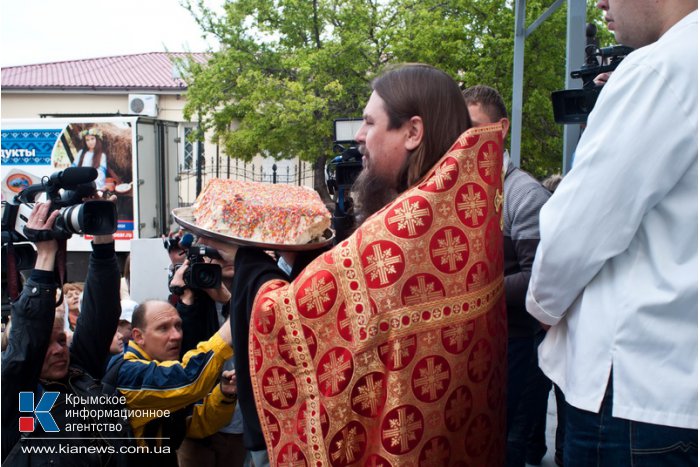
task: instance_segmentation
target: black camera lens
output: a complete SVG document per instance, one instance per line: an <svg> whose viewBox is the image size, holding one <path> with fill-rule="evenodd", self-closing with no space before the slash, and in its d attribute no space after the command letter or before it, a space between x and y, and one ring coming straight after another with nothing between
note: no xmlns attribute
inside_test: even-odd
<svg viewBox="0 0 700 467"><path fill-rule="evenodd" d="M117 229L117 214L115 204L109 201L88 201L83 206L84 231L89 234L96 235L105 235L114 233Z"/></svg>
<svg viewBox="0 0 700 467"><path fill-rule="evenodd" d="M117 221L116 208L113 202L105 201L87 201L89 202L68 207L61 210L62 224L70 233L95 235L105 235L114 233L117 229Z"/></svg>
<svg viewBox="0 0 700 467"><path fill-rule="evenodd" d="M209 288L213 287L216 283L216 276L210 271L204 270L200 270L197 278L197 282L202 285L203 288Z"/></svg>
<svg viewBox="0 0 700 467"><path fill-rule="evenodd" d="M221 284L221 268L218 264L200 263L191 264L186 275L186 282L189 287L195 289L218 288Z"/></svg>

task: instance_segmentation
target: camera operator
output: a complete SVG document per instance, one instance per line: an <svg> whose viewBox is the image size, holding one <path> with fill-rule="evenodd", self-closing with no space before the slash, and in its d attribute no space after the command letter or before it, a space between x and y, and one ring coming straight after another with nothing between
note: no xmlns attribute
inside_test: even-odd
<svg viewBox="0 0 700 467"><path fill-rule="evenodd" d="M179 297L178 302L187 306L191 306L195 303L197 290L204 293L212 300L221 304L230 302L231 295L224 281L224 272L228 267L230 270L230 277L233 276L232 266L223 266L221 260L206 257L205 262L209 264L218 264L222 269L222 281L217 288L193 288L185 282L185 277L191 265L190 259L185 259L180 267L174 273L170 284L171 290L178 287L182 289L182 293ZM206 245L202 239L199 244ZM223 251L219 249L219 254Z"/></svg>
<svg viewBox="0 0 700 467"><path fill-rule="evenodd" d="M82 425L69 433L71 446L81 452L80 465L126 465L126 458L118 452L119 446L128 445L129 428L123 417L94 415L96 408L122 409L119 405L99 405L85 399L103 396L101 381L120 313L119 296L119 272L112 235L96 235L93 240L83 300L83 311L79 316L71 346L67 345L63 316L55 316L57 283L54 274L58 244L51 233L60 210L51 210L50 203L37 203L29 216L24 232L37 246L37 263L19 298L12 306L12 327L9 338L9 345L2 357L2 448L3 464L10 465L75 465L75 453L63 453L56 447L67 442L51 438L65 437L70 426ZM32 412L41 398L51 400L55 392L57 397L51 407L49 417L37 418L44 430L34 427ZM31 393L31 407L19 407L22 397L22 393ZM51 447L54 451L30 452L25 449L38 446ZM103 446L106 452L99 453L87 448ZM91 414L75 416L77 411ZM109 452L109 446L116 448L114 452ZM24 435L17 431L18 423Z"/></svg>
<svg viewBox="0 0 700 467"><path fill-rule="evenodd" d="M223 323L230 314L230 294L229 289L233 275L233 256L235 249L224 243L200 237L197 244L215 249L217 258L206 258L213 264L221 266L222 281L220 287L202 289L189 287L184 280L190 266L189 260L185 260L175 272L169 284L172 290L178 288L183 292L178 297L176 308L182 320L182 339L181 357L187 351L196 347L197 343L210 337ZM237 405L233 415L218 432L200 439L190 436L185 438L178 451L178 459L181 467L186 467L200 464L239 466L243 465L246 453L242 438L243 431L240 407ZM180 255L170 253L183 247L180 236L163 243L171 255L171 260L178 263ZM233 357L225 362L224 369L226 374L234 373Z"/></svg>
<svg viewBox="0 0 700 467"><path fill-rule="evenodd" d="M171 259L173 271L168 284L172 293L170 301L175 307L183 320L183 338L181 352L181 356L189 350L196 347L197 343L210 337L217 331L229 314L228 304L231 296L228 288L233 272L232 267L228 267L220 257L215 259L206 257L201 258L205 263L218 265L221 269L221 282L218 288L202 288L189 286L186 280L191 265L189 259L182 259L189 248L191 241L186 235L164 239L164 245L168 252ZM218 245L220 249L214 249L212 255L226 257L226 246ZM200 245L207 246L206 240L200 239Z"/></svg>

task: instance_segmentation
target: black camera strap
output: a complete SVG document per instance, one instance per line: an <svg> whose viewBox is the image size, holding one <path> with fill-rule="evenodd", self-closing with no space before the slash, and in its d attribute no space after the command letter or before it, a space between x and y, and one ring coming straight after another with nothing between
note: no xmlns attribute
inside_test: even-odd
<svg viewBox="0 0 700 467"><path fill-rule="evenodd" d="M24 235L27 239L33 243L44 241L48 241L54 239L53 231L49 230L39 230L30 228L25 226L23 230Z"/></svg>
<svg viewBox="0 0 700 467"><path fill-rule="evenodd" d="M59 285L60 295L58 302L56 304L57 307L61 305L63 301L63 285L65 282L67 271L66 261L67 257L67 242L66 238L61 240L56 240L58 244L58 249L55 258L55 264L54 271L56 279Z"/></svg>
<svg viewBox="0 0 700 467"><path fill-rule="evenodd" d="M12 241L7 243L6 253L8 257L7 266L8 272L7 276L8 290L8 296L11 303L14 303L18 298L20 293L18 277L19 273L17 269L16 257Z"/></svg>

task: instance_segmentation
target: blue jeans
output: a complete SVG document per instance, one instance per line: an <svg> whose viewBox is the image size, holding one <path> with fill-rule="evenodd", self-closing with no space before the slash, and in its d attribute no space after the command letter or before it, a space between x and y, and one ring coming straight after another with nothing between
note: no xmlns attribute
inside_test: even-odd
<svg viewBox="0 0 700 467"><path fill-rule="evenodd" d="M693 429L685 429L632 421L612 417L612 378L611 376L599 413L594 413L581 410L566 403L566 435L564 443L564 465L568 467L587 466L632 466L636 467L689 466L697 467L698 463L698 431Z"/></svg>
<svg viewBox="0 0 700 467"><path fill-rule="evenodd" d="M249 451L250 461L251 461L249 465L256 467L270 467L270 463L267 450L263 450L256 451Z"/></svg>

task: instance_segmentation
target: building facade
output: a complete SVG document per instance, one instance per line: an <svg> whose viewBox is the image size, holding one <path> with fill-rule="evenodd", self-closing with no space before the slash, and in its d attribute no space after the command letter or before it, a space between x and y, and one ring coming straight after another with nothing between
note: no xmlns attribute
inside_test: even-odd
<svg viewBox="0 0 700 467"><path fill-rule="evenodd" d="M258 157L247 163L225 154L216 142L208 139L202 142L193 141L190 136L196 129L198 123L184 119L183 110L186 103L186 83L181 76L182 64L189 60L205 63L207 58L204 53L177 53L155 52L148 53L9 67L2 68L0 102L2 119L73 117L139 116L169 123L168 144L176 144L177 150L168 157L177 157L177 161L169 161L178 168L175 180L178 184L180 205L189 205L195 200L198 190L211 178L229 178L313 186L313 171L310 164L297 160L275 161L271 158Z"/></svg>

